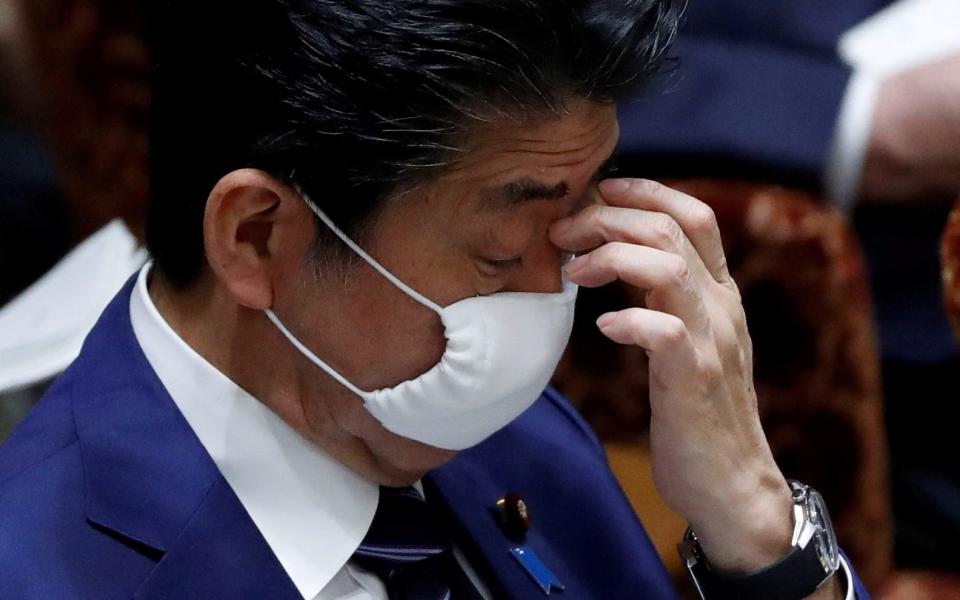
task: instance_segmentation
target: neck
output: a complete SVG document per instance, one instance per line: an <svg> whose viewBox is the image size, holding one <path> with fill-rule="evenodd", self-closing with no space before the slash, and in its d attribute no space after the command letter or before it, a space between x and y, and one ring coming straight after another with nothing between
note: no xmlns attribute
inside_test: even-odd
<svg viewBox="0 0 960 600"><path fill-rule="evenodd" d="M359 399L330 378L317 376L314 366L297 354L262 312L239 305L207 275L185 290L172 286L159 275L151 276L149 290L150 296L159 313L177 335L214 367L269 408L303 437L337 460L367 479L382 485L408 485L423 476L423 470L410 471L398 468L373 451L367 441L354 433L338 406L354 406L364 413Z"/></svg>

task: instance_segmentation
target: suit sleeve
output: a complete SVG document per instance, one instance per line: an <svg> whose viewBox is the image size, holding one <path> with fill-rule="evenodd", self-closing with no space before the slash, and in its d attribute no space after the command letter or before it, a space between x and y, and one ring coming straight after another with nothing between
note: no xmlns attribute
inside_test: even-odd
<svg viewBox="0 0 960 600"><path fill-rule="evenodd" d="M673 52L679 61L640 95L620 104L621 137L620 160L632 170L639 165L644 175L665 176L704 175L755 175L758 168L819 184L829 156L838 115L851 71L831 53L760 41L692 34L679 38Z"/></svg>

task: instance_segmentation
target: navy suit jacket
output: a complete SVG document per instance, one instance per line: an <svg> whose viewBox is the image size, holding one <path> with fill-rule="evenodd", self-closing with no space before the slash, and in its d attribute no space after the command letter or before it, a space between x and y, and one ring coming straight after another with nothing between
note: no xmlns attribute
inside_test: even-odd
<svg viewBox="0 0 960 600"><path fill-rule="evenodd" d="M107 309L85 343L82 354L0 450L0 597L17 599L216 598L298 599L299 593L149 365L134 336L128 314L132 279ZM529 411L481 445L465 452L424 480L428 498L449 521L453 535L497 598L539 598L544 594L507 551L513 545L498 526L490 508L507 491L519 492L530 506L533 525L525 540L566 587L561 597L581 599L676 598L676 594L658 556L607 465L601 444L571 406L554 391L547 390Z"/></svg>

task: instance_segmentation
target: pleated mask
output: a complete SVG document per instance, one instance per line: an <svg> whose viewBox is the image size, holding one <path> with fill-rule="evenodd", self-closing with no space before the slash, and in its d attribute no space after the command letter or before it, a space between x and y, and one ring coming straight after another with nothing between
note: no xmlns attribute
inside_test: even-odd
<svg viewBox="0 0 960 600"><path fill-rule="evenodd" d="M361 389L317 356L291 333L271 310L264 311L282 333L305 357L363 400L365 407L388 431L438 448L460 450L474 446L514 420L534 403L548 383L560 359L571 333L578 287L565 278L560 293L504 292L467 298L442 307L404 283L368 254L335 225L307 196L302 197L318 218L354 252L409 297L439 315L444 328L446 347L438 363L423 374L394 386L370 391Z"/></svg>

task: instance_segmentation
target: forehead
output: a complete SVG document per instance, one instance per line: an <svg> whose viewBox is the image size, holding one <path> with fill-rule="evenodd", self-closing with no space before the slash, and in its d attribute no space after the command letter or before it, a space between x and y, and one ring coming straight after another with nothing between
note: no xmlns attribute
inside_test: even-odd
<svg viewBox="0 0 960 600"><path fill-rule="evenodd" d="M490 179L507 178L513 174L550 177L563 175L576 179L579 170L594 168L607 159L616 144L619 134L614 105L582 101L572 105L565 114L551 118L523 121L503 120L478 127L467 139L463 153L444 178L453 180L462 179Z"/></svg>

